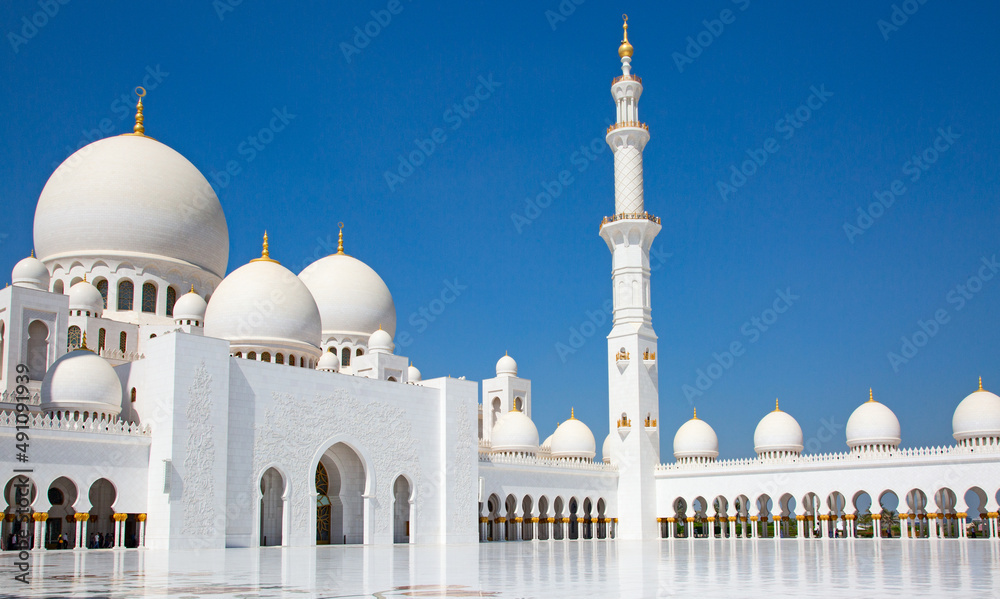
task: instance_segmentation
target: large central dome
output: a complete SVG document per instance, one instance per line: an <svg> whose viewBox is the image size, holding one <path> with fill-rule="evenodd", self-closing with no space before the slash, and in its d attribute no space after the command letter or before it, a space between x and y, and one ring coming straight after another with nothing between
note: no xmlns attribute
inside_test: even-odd
<svg viewBox="0 0 1000 599"><path fill-rule="evenodd" d="M92 257L111 257L139 266L154 262L172 263L178 266L193 266L223 277L228 263L229 240L225 216L216 194L197 168L176 151L153 139L140 135L123 135L99 140L80 149L60 165L47 182L39 198L34 219L34 241L38 258L48 264L55 260Z"/></svg>

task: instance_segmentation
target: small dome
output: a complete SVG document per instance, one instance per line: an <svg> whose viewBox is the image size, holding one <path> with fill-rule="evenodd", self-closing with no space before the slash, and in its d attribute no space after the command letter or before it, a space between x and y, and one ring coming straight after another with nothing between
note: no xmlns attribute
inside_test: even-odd
<svg viewBox="0 0 1000 599"><path fill-rule="evenodd" d="M232 347L260 347L299 352L304 351L316 358L320 357L321 326L320 315L314 299L302 281L290 271L269 258L256 259L232 272L220 283L206 309L204 331L205 336L229 340Z"/></svg>
<svg viewBox="0 0 1000 599"><path fill-rule="evenodd" d="M392 353L394 349L394 344L391 336L387 331L380 328L373 333L371 335L368 342L368 348L370 352Z"/></svg>
<svg viewBox="0 0 1000 599"><path fill-rule="evenodd" d="M883 404L874 400L870 391L870 399L854 410L849 419L846 426L846 443L851 448L873 446L887 446L894 448L899 446L901 439L900 424L893 411Z"/></svg>
<svg viewBox="0 0 1000 599"><path fill-rule="evenodd" d="M420 370L415 367L411 364L408 368L408 373L407 378L409 382L418 382L422 380L422 376Z"/></svg>
<svg viewBox="0 0 1000 599"><path fill-rule="evenodd" d="M703 420L699 419L695 413L694 417L683 424L676 433L673 442L673 451L675 459L680 460L687 458L718 458L718 438L713 428Z"/></svg>
<svg viewBox="0 0 1000 599"><path fill-rule="evenodd" d="M383 280L373 269L363 262L351 256L338 253L320 259L303 269L299 277L313 295L321 315L323 338L351 336L365 338L381 327L393 336L396 330L396 311L391 293Z"/></svg>
<svg viewBox="0 0 1000 599"><path fill-rule="evenodd" d="M204 321L205 314L207 309L207 302L197 292L191 291L178 298L173 307L173 318L176 320L189 320Z"/></svg>
<svg viewBox="0 0 1000 599"><path fill-rule="evenodd" d="M994 438L1000 438L1000 397L983 389L980 381L980 388L962 400L955 410L953 417L953 437L960 442L971 439Z"/></svg>
<svg viewBox="0 0 1000 599"><path fill-rule="evenodd" d="M515 359L506 354L497 362L496 371L497 376L509 375L516 376L517 374L517 365Z"/></svg>
<svg viewBox="0 0 1000 599"><path fill-rule="evenodd" d="M571 410L571 418L558 426L552 437L551 446L551 457L556 458L576 458L593 459L596 454L596 442L593 433L582 421L576 419Z"/></svg>
<svg viewBox="0 0 1000 599"><path fill-rule="evenodd" d="M606 437L603 443L602 448L602 461L605 463L610 463L612 454L611 451L611 434L609 433Z"/></svg>
<svg viewBox="0 0 1000 599"><path fill-rule="evenodd" d="M336 352L328 351L323 353L323 354L318 361L316 369L321 371L334 372L338 372L340 367L340 362Z"/></svg>
<svg viewBox="0 0 1000 599"><path fill-rule="evenodd" d="M11 277L12 285L17 286L31 288L42 290L47 290L50 282L50 274L42 261L34 257L33 252L32 255L19 261L12 270Z"/></svg>
<svg viewBox="0 0 1000 599"><path fill-rule="evenodd" d="M492 435L492 451L501 452L536 453L539 449L537 428L528 416L519 410L512 410L502 417L493 428Z"/></svg>
<svg viewBox="0 0 1000 599"><path fill-rule="evenodd" d="M792 416L778 408L776 403L776 408L762 419L756 427L754 435L755 450L757 454L772 453L789 453L800 454L803 448L803 436L801 428L797 422Z"/></svg>
<svg viewBox="0 0 1000 599"><path fill-rule="evenodd" d="M545 456L551 456L551 446L553 435L549 435L540 446L538 454Z"/></svg>
<svg viewBox="0 0 1000 599"><path fill-rule="evenodd" d="M33 236L39 259L45 262L60 260L70 263L75 257L84 260L96 256L123 260L138 267L147 265L193 267L221 277L225 275L229 251L228 229L221 205L210 184L194 165L179 153L153 138L136 135L120 135L95 141L72 154L52 174L41 193L35 210Z"/></svg>
<svg viewBox="0 0 1000 599"><path fill-rule="evenodd" d="M41 387L41 408L47 412L77 411L84 412L93 412L110 416L116 416L121 412L123 392L119 378L109 363L89 350L79 349L64 355L54 362L45 375Z"/></svg>
<svg viewBox="0 0 1000 599"><path fill-rule="evenodd" d="M96 317L100 315L104 308L104 300L102 295L94 285L84 280L73 285L69 290L69 308L71 311L80 310L92 312Z"/></svg>

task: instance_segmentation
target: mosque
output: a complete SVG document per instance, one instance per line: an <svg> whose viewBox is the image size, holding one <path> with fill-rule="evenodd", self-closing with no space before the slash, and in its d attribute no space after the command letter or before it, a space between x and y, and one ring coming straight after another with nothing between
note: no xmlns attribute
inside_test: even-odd
<svg viewBox="0 0 1000 599"><path fill-rule="evenodd" d="M632 73L626 22L619 52L622 72L610 84L617 117L605 137L614 154L615 211L601 221L600 234L612 256L613 323L607 337L609 427L598 460L595 436L566 406L569 418L542 442L532 418L531 384L510 355L498 359L495 378L478 382L448 377L425 380L409 359L393 352L397 313L388 285L373 269L349 254L341 232L339 249L295 274L270 255L266 233L260 257L228 272L228 227L220 202L206 178L183 156L145 133L141 94L133 132L102 139L78 150L54 171L37 200L31 255L13 265L11 285L0 292L0 438L9 450L1 454L3 496L2 547L39 550L151 547L169 549L314 545L679 538L932 538L997 537L1000 460L1000 397L980 387L956 404L952 422L954 446L904 449L897 417L871 394L849 417L844 453L808 454L796 419L777 405L755 428L756 458L720 461L714 428L695 415L673 435L673 461L661 462L657 344L651 316L649 251L662 225L643 203L643 152L651 133L637 113L643 81ZM65 235L68 230L101 231L101 235Z"/></svg>

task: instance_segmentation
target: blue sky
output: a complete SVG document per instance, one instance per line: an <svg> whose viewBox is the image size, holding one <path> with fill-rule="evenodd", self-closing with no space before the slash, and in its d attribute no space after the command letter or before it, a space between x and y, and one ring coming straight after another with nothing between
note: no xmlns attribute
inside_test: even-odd
<svg viewBox="0 0 1000 599"><path fill-rule="evenodd" d="M508 350L534 385L534 418L544 439L573 407L601 441L607 432L607 323L593 326L610 296L610 257L597 226L614 209L612 157L602 138L614 111L608 86L619 71L620 13L629 12L634 70L645 82L639 113L653 135L645 153L645 208L662 218L652 290L654 326L659 336L662 452L669 459L673 434L694 406L719 434L722 457L751 456L753 429L777 398L802 426L809 451L842 451L845 421L871 388L899 417L906 447L951 443L951 411L983 375L985 388L1000 389L1000 277L993 277L998 241L1000 41L994 30L1000 11L995 3L925 1L766 4L752 0L698 3L514 2L296 2L294 8L206 1L149 7L125 2L69 2L48 18L37 1L15 0L0 7L1 174L4 211L0 252L7 269L30 250L34 203L54 167L85 141L130 130L134 86L146 84L146 132L181 152L212 181L226 211L230 233L230 271L259 254L261 232L269 229L271 254L295 271L335 248L337 222L344 221L347 251L376 268L393 292L407 354L427 377L450 375L482 380ZM536 214L526 203L563 176L552 203ZM782 314L769 314L779 292L795 296ZM288 123L275 134L264 133L278 110ZM462 291L449 305L435 302L450 285ZM414 152L420 164L410 171L400 160ZM724 354L736 341L744 350L731 359Z"/></svg>

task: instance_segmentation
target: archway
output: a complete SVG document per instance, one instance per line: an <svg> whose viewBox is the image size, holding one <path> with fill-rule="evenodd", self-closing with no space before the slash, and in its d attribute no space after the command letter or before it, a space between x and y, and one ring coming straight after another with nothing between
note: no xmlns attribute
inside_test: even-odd
<svg viewBox="0 0 1000 599"><path fill-rule="evenodd" d="M578 522L580 507L579 503L576 498L571 498L568 504L569 520L568 533L567 538L572 540L579 539L580 528Z"/></svg>
<svg viewBox="0 0 1000 599"><path fill-rule="evenodd" d="M532 540L535 538L535 534L532 519L533 499L527 495L522 498L522 512L521 535L520 540Z"/></svg>
<svg viewBox="0 0 1000 599"><path fill-rule="evenodd" d="M757 515L759 519L758 524L751 523L751 526L754 527L759 537L766 538L770 536L769 531L769 522L773 508L773 502L768 494L762 494L756 500Z"/></svg>
<svg viewBox="0 0 1000 599"><path fill-rule="evenodd" d="M691 537L707 537L708 533L706 527L707 513L708 505L704 497L698 496L691 503L694 521L692 523L690 534Z"/></svg>
<svg viewBox="0 0 1000 599"><path fill-rule="evenodd" d="M553 524L553 528L551 532L553 539L562 540L566 538L566 529L563 522L565 505L564 501L562 497L557 497L553 503L554 520Z"/></svg>
<svg viewBox="0 0 1000 599"><path fill-rule="evenodd" d="M814 492L807 492L802 499L803 514L802 529L800 532L804 538L815 538L820 536L821 532L818 522L818 517L820 510L820 500L818 494Z"/></svg>
<svg viewBox="0 0 1000 599"><path fill-rule="evenodd" d="M495 494L491 494L487 501L487 512L488 510L487 523L486 540L490 541L501 540L502 534L498 526L498 522L500 506L500 502L499 497Z"/></svg>
<svg viewBox="0 0 1000 599"><path fill-rule="evenodd" d="M937 526L938 536L944 538L957 538L959 534L956 517L956 512L957 497L954 491L944 486L935 493L935 502L938 508L937 519L938 523Z"/></svg>
<svg viewBox="0 0 1000 599"><path fill-rule="evenodd" d="M266 470L261 477L260 484L261 497L260 504L260 531L259 542L260 546L279 546L283 544L283 533L284 495L285 485L283 477L277 469L271 467Z"/></svg>
<svg viewBox="0 0 1000 599"><path fill-rule="evenodd" d="M916 538L925 538L928 536L927 517L927 496L921 489L913 489L907 493L906 499L909 510L910 529L909 536Z"/></svg>
<svg viewBox="0 0 1000 599"><path fill-rule="evenodd" d="M410 520L411 512L410 508L411 492L410 484L406 477L400 475L394 483L393 488L394 505L393 506L393 539L394 543L409 543L411 539L410 532Z"/></svg>
<svg viewBox="0 0 1000 599"><path fill-rule="evenodd" d="M713 500L712 504L714 515L716 522L713 528L713 537L716 533L721 538L725 538L729 536L728 523L728 502L724 496L720 495Z"/></svg>
<svg viewBox="0 0 1000 599"><path fill-rule="evenodd" d="M364 542L364 504L363 495L365 491L367 478L364 465L357 453L345 443L337 443L330 447L321 457L317 466L315 476L315 486L317 495L316 544L359 544Z"/></svg>
<svg viewBox="0 0 1000 599"><path fill-rule="evenodd" d="M47 369L48 361L49 329L45 323L39 320L35 320L30 323L28 327L27 354L28 357L27 362L29 370L29 376L31 380L42 380Z"/></svg>
<svg viewBox="0 0 1000 599"><path fill-rule="evenodd" d="M778 498L778 513L775 518L775 537L780 536L786 538L797 537L800 533L796 516L795 509L797 506L795 498L790 493L785 493ZM793 522L794 524L794 536L793 533Z"/></svg>
<svg viewBox="0 0 1000 599"><path fill-rule="evenodd" d="M115 523L113 519L114 511L112 507L117 497L116 489L108 479L102 478L92 484L89 491L89 498L91 505L89 523L87 530L87 538L88 546L94 548L110 548L115 546Z"/></svg>
<svg viewBox="0 0 1000 599"><path fill-rule="evenodd" d="M37 488L34 483L29 477L22 475L16 475L7 482L3 491L3 497L6 503L3 520L1 525L2 531L2 549L9 550L31 549L34 545L34 523L31 517L35 500L37 495Z"/></svg>
<svg viewBox="0 0 1000 599"><path fill-rule="evenodd" d="M901 531L898 508L899 506L899 499L895 492L891 490L886 490L878 497L878 504L881 515L878 529L882 537L893 538L901 536Z"/></svg>
<svg viewBox="0 0 1000 599"><path fill-rule="evenodd" d="M675 528L673 536L679 538L688 537L690 533L686 520L687 502L682 498L678 497L673 501L673 506L675 521Z"/></svg>
<svg viewBox="0 0 1000 599"><path fill-rule="evenodd" d="M602 539L608 538L606 506L606 502L603 498L599 498L597 504L597 514L598 518L597 533L597 538Z"/></svg>
<svg viewBox="0 0 1000 599"><path fill-rule="evenodd" d="M844 495L838 491L834 491L827 497L827 504L830 511L827 532L829 537L837 537L845 535L846 533L843 523L843 512L847 504Z"/></svg>
<svg viewBox="0 0 1000 599"><path fill-rule="evenodd" d="M984 538L989 537L989 522L987 519L987 506L988 500L987 495L981 487L973 486L967 490L964 497L967 508L966 509L967 517L969 521L968 528L968 538Z"/></svg>
<svg viewBox="0 0 1000 599"><path fill-rule="evenodd" d="M871 496L864 490L856 492L852 500L855 509L853 527L855 536L859 538L873 538L877 532L877 519L872 517L880 512L876 509L872 509L872 501Z"/></svg>
<svg viewBox="0 0 1000 599"><path fill-rule="evenodd" d="M73 506L77 500L78 492L76 485L66 477L59 477L48 488L47 496L50 506L48 512L49 516L45 523L46 527L45 542L47 548L54 549L70 549L76 547L76 530Z"/></svg>
<svg viewBox="0 0 1000 599"><path fill-rule="evenodd" d="M512 495L508 495L505 501L505 522L503 534L503 540L510 541L519 540L516 536L516 523L517 499Z"/></svg>

